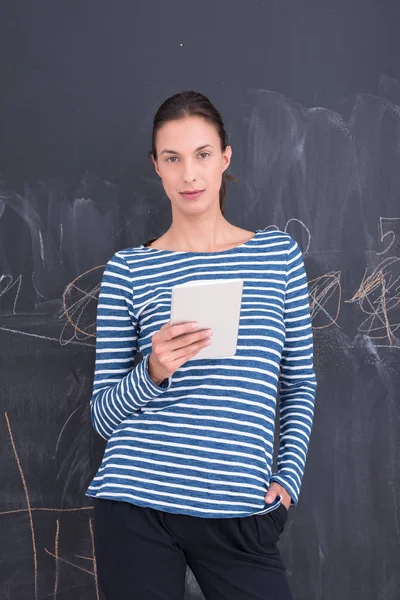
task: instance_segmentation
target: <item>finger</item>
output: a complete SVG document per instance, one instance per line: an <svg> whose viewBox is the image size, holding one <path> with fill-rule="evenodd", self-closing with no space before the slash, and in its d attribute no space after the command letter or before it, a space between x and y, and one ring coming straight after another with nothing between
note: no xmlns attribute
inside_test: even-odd
<svg viewBox="0 0 400 600"><path fill-rule="evenodd" d="M196 322L187 322L182 324L174 325L169 327L169 334L170 338L173 338L177 336L183 335L183 334L195 331L198 329L198 323Z"/></svg>
<svg viewBox="0 0 400 600"><path fill-rule="evenodd" d="M181 343L184 341L189 341L182 338L176 342L168 341L168 349L166 343L165 346L164 354L168 362L172 363L185 357L187 359L193 354L195 354L208 345L209 345L209 338L203 338L197 339L191 343Z"/></svg>
<svg viewBox="0 0 400 600"><path fill-rule="evenodd" d="M276 498L276 496L281 494L281 487L278 483L274 482L273 482L269 488L265 498L267 503L272 503Z"/></svg>
<svg viewBox="0 0 400 600"><path fill-rule="evenodd" d="M201 330L192 334L188 333L159 343L159 347L161 352L175 352L173 351L184 349L185 353L190 353L190 352L202 347L205 343L211 336L207 334L207 330Z"/></svg>

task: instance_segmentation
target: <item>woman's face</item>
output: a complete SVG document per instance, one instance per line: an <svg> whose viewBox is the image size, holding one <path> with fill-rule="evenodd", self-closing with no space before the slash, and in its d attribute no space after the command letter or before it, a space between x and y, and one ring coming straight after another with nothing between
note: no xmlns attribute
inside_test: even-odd
<svg viewBox="0 0 400 600"><path fill-rule="evenodd" d="M173 205L184 211L190 210L203 209L215 202L219 204L219 192L222 181L222 173L229 167L232 150L229 145L223 153L221 149L220 138L214 125L199 116L191 116L165 123L158 131L156 141L157 160L153 160L156 171L161 178L166 193ZM186 199L181 193L190 190L205 190L195 199Z"/></svg>

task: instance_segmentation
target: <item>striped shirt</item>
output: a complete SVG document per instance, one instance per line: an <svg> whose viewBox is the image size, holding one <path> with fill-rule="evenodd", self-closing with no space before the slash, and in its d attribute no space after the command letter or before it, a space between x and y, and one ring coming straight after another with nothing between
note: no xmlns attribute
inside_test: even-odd
<svg viewBox="0 0 400 600"><path fill-rule="evenodd" d="M290 493L292 506L297 504L303 475L314 413L316 381L313 365L313 339L310 316L307 278L300 248L290 234L266 228L257 230L252 238L239 246L218 252L194 252L163 250L142 245L117 251L107 263L101 282L97 310L95 369L90 411L93 427L107 442L101 464L86 492L87 496L119 500L164 511L203 517L241 517L269 512L281 504L281 495L271 504L265 504L265 495L271 482L276 481ZM171 290L174 285L194 280L239 278L244 281L236 355L228 358L190 359L158 386L149 376L148 361L152 348L152 337L170 317ZM279 387L279 444L275 473L273 469L274 426ZM144 358L134 367L134 356L138 350Z"/></svg>

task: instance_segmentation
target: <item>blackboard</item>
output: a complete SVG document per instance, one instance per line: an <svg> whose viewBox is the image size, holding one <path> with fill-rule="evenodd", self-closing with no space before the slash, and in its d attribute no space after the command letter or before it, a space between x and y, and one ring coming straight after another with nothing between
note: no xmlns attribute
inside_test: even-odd
<svg viewBox="0 0 400 600"><path fill-rule="evenodd" d="M400 51L398 3L367 0L340 1L232 2L98 2L14 2L3 6L0 21L0 399L0 599L94 600L99 598L93 540L93 506L84 493L101 460L104 443L90 425L89 404L94 364L96 300L103 267L114 251L158 238L170 225L170 204L148 159L152 118L161 101L179 90L194 89L207 95L223 114L233 152L230 172L240 180L229 184L225 216L232 223L249 230L269 226L288 231L301 244L310 285L318 389L315 418L299 506L291 510L280 546L295 600L395 600L400 594L399 508L400 344ZM187 573L187 599L203 598L191 573Z"/></svg>

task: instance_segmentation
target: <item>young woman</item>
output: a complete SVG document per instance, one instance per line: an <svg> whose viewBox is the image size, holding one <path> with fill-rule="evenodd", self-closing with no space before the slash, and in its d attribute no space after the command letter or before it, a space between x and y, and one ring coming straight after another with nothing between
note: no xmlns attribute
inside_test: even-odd
<svg viewBox="0 0 400 600"><path fill-rule="evenodd" d="M308 285L301 252L295 240L280 230L257 229L254 233L232 225L223 217L227 173L232 153L220 114L207 98L196 92L183 92L166 99L155 115L151 156L172 208L172 223L164 235L150 244L120 250L106 263L98 299L95 373L90 413L95 430L107 440L102 464L85 494L95 497L95 542L99 583L108 600L183 600L186 566L190 566L207 600L288 600L292 598L277 544L287 519L289 507L297 505L313 419L316 383L313 367L313 345L308 298ZM192 360L203 346L212 343L212 333L189 323L169 327L171 288L175 284L198 279L242 277L244 282L237 353L229 358ZM277 385L280 389L280 440L276 472L272 472ZM132 368L137 349L144 359Z"/></svg>

